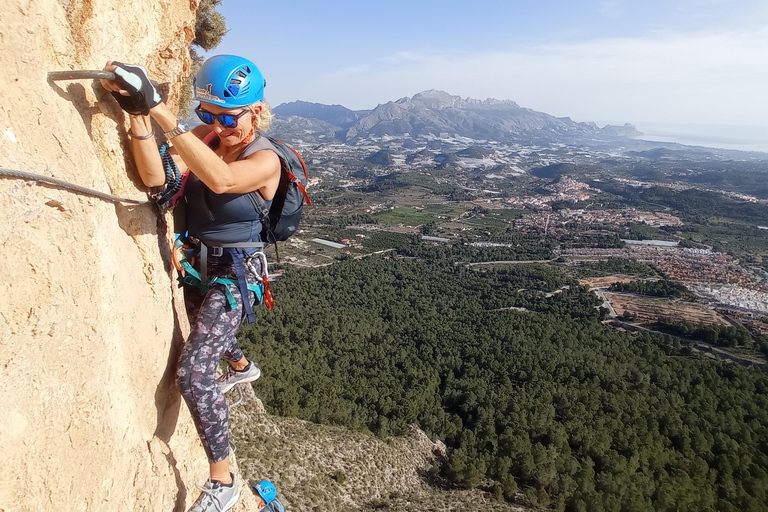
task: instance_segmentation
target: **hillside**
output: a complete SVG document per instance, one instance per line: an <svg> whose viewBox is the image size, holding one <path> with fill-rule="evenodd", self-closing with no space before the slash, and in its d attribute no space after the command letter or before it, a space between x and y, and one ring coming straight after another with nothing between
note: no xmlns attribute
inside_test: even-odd
<svg viewBox="0 0 768 512"><path fill-rule="evenodd" d="M294 101L277 106L274 110L274 113L279 116L296 116L304 118L319 120L343 128L348 128L355 124L358 120L368 115L371 111L353 111L340 105L327 105L302 101Z"/></svg>
<svg viewBox="0 0 768 512"><path fill-rule="evenodd" d="M268 474L278 487L282 501L288 510L357 511L384 510L408 512L485 510L490 512L521 511L525 509L494 500L490 493L478 489L468 490L445 488L443 482L433 476L435 461L446 455L443 443L433 443L416 426L411 426L405 436L384 439L340 427L316 424L305 421L268 415L250 387L245 391L242 405L232 409L233 432L242 472L247 479L257 480Z"/></svg>

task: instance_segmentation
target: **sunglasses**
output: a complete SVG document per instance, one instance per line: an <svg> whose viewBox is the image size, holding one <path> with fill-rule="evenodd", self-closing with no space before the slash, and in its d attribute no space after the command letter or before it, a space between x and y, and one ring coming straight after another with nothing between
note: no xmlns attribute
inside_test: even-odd
<svg viewBox="0 0 768 512"><path fill-rule="evenodd" d="M250 112L250 109L245 109L237 114L219 114L217 115L205 110L198 106L195 110L196 114L202 122L208 125L214 124L217 119L221 125L227 128L235 128L238 124L239 118Z"/></svg>

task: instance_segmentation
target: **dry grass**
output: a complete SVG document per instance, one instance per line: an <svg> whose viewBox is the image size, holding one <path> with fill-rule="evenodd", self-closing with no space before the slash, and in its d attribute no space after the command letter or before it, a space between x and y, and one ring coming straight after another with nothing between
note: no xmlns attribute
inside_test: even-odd
<svg viewBox="0 0 768 512"><path fill-rule="evenodd" d="M617 315L621 317L626 311L636 316L636 323L647 324L657 322L660 317L665 317L697 324L710 324L731 325L724 317L716 311L703 307L664 300L655 300L605 292L605 296L609 300Z"/></svg>
<svg viewBox="0 0 768 512"><path fill-rule="evenodd" d="M579 279L579 284L588 286L590 289L603 288L608 287L614 283L626 283L639 281L635 278L612 276L607 276L605 277L599 277L583 278Z"/></svg>

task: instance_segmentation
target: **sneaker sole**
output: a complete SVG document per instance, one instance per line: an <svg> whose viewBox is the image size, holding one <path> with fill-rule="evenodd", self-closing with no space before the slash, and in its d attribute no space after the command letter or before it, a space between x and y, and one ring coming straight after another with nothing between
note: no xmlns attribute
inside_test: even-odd
<svg viewBox="0 0 768 512"><path fill-rule="evenodd" d="M221 393L226 393L230 390L235 386L239 384L249 383L254 381L260 378L261 373L259 368L256 374L243 379L236 382L228 383L224 386L220 386Z"/></svg>

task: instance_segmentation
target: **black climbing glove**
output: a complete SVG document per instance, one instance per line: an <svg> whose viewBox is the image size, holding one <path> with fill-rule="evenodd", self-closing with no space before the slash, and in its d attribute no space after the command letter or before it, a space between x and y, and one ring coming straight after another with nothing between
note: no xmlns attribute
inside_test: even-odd
<svg viewBox="0 0 768 512"><path fill-rule="evenodd" d="M130 114L137 115L148 115L151 108L159 104L162 100L159 93L150 80L144 67L136 65L127 65L116 61L112 63L117 67L114 71L116 76L115 80L122 88L130 93L127 97L117 92L112 92L112 94L123 110Z"/></svg>

